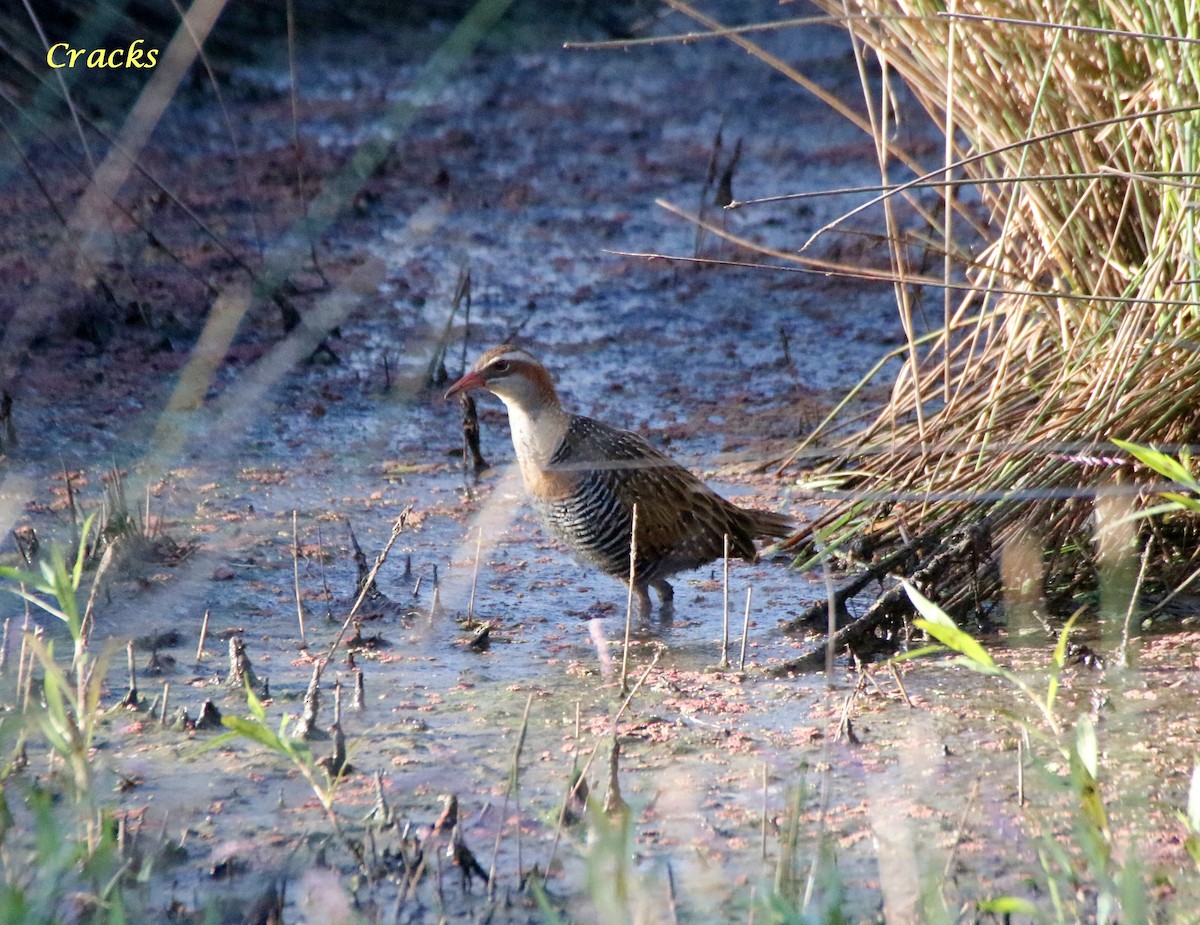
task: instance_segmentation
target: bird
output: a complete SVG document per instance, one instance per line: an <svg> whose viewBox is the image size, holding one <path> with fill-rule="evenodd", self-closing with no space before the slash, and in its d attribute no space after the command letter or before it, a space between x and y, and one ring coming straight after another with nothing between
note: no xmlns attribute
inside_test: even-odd
<svg viewBox="0 0 1200 925"><path fill-rule="evenodd" d="M794 530L792 519L780 513L739 507L710 489L702 480L635 433L565 410L548 371L533 355L519 347L503 343L484 352L469 371L450 386L445 398L482 389L498 397L506 406L517 462L532 505L555 537L579 559L629 585L631 537L636 504L637 531L631 583L639 617L649 617L653 608L648 589L657 591L663 618L673 613L673 589L668 578L724 557L727 536L729 555L752 561L757 559L756 539L782 539Z"/></svg>

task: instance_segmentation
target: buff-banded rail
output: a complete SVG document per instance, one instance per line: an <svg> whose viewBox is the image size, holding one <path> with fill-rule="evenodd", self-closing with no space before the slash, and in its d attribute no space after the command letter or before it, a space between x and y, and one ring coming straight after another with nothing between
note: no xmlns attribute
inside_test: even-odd
<svg viewBox="0 0 1200 925"><path fill-rule="evenodd" d="M446 393L447 397L481 388L497 396L506 406L516 456L529 499L554 536L579 559L628 584L630 570L630 544L635 504L637 508L636 554L633 565L633 588L639 616L650 616L650 587L658 593L664 615L672 610L673 590L667 578L723 557L728 536L729 555L751 561L757 559L756 540L783 538L794 528L790 518L779 513L739 507L714 492L697 477L636 434L563 409L547 369L525 350L506 344L489 349Z"/></svg>

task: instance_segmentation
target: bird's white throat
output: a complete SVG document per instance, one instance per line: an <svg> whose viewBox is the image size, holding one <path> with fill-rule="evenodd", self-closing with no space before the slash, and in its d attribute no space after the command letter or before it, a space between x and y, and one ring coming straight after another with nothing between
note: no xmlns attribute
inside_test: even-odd
<svg viewBox="0 0 1200 925"><path fill-rule="evenodd" d="M514 448L524 476L528 480L533 473L544 470L566 434L570 417L558 406L545 406L532 410L518 402L499 395L506 406Z"/></svg>

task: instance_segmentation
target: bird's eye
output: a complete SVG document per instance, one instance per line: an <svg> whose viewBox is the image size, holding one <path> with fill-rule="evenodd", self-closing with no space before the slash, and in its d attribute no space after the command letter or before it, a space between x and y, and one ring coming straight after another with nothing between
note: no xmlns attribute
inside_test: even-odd
<svg viewBox="0 0 1200 925"><path fill-rule="evenodd" d="M490 370L493 374L504 374L510 372L510 363L506 361L500 361L491 365Z"/></svg>

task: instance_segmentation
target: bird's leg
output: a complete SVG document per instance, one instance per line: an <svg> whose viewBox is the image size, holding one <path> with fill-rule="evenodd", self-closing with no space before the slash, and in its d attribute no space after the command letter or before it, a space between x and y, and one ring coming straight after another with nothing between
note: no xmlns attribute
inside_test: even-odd
<svg viewBox="0 0 1200 925"><path fill-rule="evenodd" d="M652 602L646 585L638 583L634 583L634 613L640 620L645 621L649 620L652 609Z"/></svg>
<svg viewBox="0 0 1200 925"><path fill-rule="evenodd" d="M649 583L657 591L660 600L659 619L661 627L667 627L672 624L674 615L674 606L673 602L674 594L672 586L665 579L659 579Z"/></svg>

